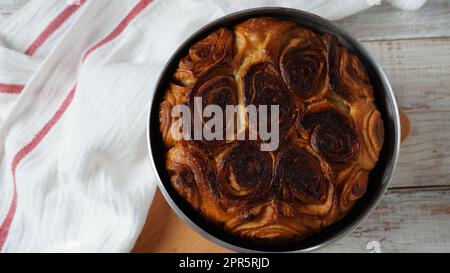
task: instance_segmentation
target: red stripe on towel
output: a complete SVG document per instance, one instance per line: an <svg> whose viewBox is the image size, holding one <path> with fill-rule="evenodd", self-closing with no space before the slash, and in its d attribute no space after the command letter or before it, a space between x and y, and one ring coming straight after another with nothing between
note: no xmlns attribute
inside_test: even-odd
<svg viewBox="0 0 450 273"><path fill-rule="evenodd" d="M47 41L49 37L61 27L80 7L84 4L86 0L80 0L80 2L76 4L70 5L63 10L56 18L49 23L49 24L33 43L31 44L25 52L26 55L33 56L38 49ZM14 84L0 84L0 93L7 94L20 94L24 88L24 85Z"/></svg>
<svg viewBox="0 0 450 273"><path fill-rule="evenodd" d="M141 0L129 13L111 33L98 43L91 48L84 54L83 58L83 62L88 58L91 53L97 49L103 46L114 39L121 34L124 30L130 23L136 17L140 14L142 10L146 8L153 0Z"/></svg>
<svg viewBox="0 0 450 273"><path fill-rule="evenodd" d="M37 50L46 42L51 35L55 32L81 7L85 2L85 0L80 0L79 4L74 4L70 5L63 10L44 30L37 38L28 48L25 52L25 54L30 56L34 55Z"/></svg>
<svg viewBox="0 0 450 273"><path fill-rule="evenodd" d="M13 195L9 209L5 218L0 228L0 250L1 252L6 241L17 208L18 196L16 186L16 171L18 166L23 159L38 146L45 137L60 119L64 113L68 108L73 100L76 90L76 85L75 85L57 111L32 140L17 152L13 159L11 166L13 181ZM90 53L84 55L83 60L95 50L115 38L118 37L131 22L135 18L153 1L151 0L141 0L107 37L86 52Z"/></svg>
<svg viewBox="0 0 450 273"><path fill-rule="evenodd" d="M2 248L5 242L16 211L17 205L16 173L17 167L22 160L24 158L36 147L49 132L58 121L61 117L70 104L74 97L75 87L74 87L57 111L52 117L45 125L35 136L31 141L16 153L13 160L11 169L13 177L13 198L5 219L3 223L0 228L0 249Z"/></svg>
<svg viewBox="0 0 450 273"><path fill-rule="evenodd" d="M24 86L25 85L13 84L1 84L0 82L0 93L9 94L18 94L23 90Z"/></svg>

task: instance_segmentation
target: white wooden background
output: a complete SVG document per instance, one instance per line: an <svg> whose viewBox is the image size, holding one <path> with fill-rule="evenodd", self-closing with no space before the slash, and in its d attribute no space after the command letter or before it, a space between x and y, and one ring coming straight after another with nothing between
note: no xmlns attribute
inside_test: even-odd
<svg viewBox="0 0 450 273"><path fill-rule="evenodd" d="M450 0L430 0L422 9L412 12L398 10L386 5L377 7L337 22L343 27L352 33L364 43L385 70L394 88L400 106L404 108L411 120L412 129L410 137L402 147L400 160L391 188L375 212L353 233L340 241L320 251L323 252L368 252L372 251L393 252L450 252ZM160 240L157 246L153 241L140 239L134 251L188 251L194 247L196 251L221 252L226 250L206 242L196 234L191 234L198 237L198 246L180 244L177 248L165 247L166 242ZM29 0L0 0L0 23L5 20ZM149 219L143 233L147 237L157 237L162 232L167 233L173 232L172 241L181 236L180 231L160 230L151 229L153 219ZM158 204L151 210L165 211L166 215L174 222L180 221L163 202ZM163 198L158 193L156 200Z"/></svg>

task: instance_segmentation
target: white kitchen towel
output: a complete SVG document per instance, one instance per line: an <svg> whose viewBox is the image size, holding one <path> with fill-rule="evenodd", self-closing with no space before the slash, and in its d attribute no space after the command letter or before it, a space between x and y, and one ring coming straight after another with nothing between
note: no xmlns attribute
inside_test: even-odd
<svg viewBox="0 0 450 273"><path fill-rule="evenodd" d="M15 15L0 26L0 250L4 252L126 252L131 250L144 223L156 188L154 175L151 171L146 146L146 125L148 105L156 79L165 63L180 43L202 26L228 13L248 8L267 6L281 6L307 10L334 20L368 8L380 1L366 0L250 0L94 0L33 0ZM397 6L410 9L420 7L425 0L390 0Z"/></svg>

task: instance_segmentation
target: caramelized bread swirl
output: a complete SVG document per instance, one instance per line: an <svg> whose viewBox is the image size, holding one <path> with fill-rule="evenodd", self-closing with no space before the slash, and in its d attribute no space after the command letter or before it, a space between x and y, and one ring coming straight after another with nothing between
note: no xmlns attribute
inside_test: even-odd
<svg viewBox="0 0 450 273"><path fill-rule="evenodd" d="M251 66L243 77L243 100L245 105L254 105L258 107L261 105L279 105L279 119L277 122L279 123L280 139L282 139L287 133L295 120L297 114L297 110L295 106L288 96L284 95L288 93L287 87L274 65L268 62L263 62L259 63L256 63ZM269 121L272 119L269 116Z"/></svg>
<svg viewBox="0 0 450 273"><path fill-rule="evenodd" d="M258 144L249 142L239 142L225 152L218 160L218 178L220 193L223 197L223 201L228 205L238 206L261 203L265 200L269 200L271 189L272 177L274 161L270 152L261 152Z"/></svg>
<svg viewBox="0 0 450 273"><path fill-rule="evenodd" d="M329 83L331 91L339 96L348 103L352 102L361 97L373 97L370 81L365 69L359 59L345 48L339 47L336 37L326 33L323 38L328 48Z"/></svg>
<svg viewBox="0 0 450 273"><path fill-rule="evenodd" d="M167 156L166 164L168 171L171 176L171 184L183 197L187 199L189 203L197 209L204 210L205 205L207 207L211 198L216 198L220 195L217 187L215 166L212 161L208 159L206 155L202 153L193 146L184 143L180 143L168 151Z"/></svg>
<svg viewBox="0 0 450 273"><path fill-rule="evenodd" d="M277 160L274 183L278 187L274 190L274 194L278 197L278 200L286 203L293 204L297 201L307 204L322 204L326 201L330 184L326 169L323 169L320 161L305 149L297 144L293 144L279 153Z"/></svg>
<svg viewBox="0 0 450 273"><path fill-rule="evenodd" d="M362 130L364 138L365 146L371 159L374 163L378 160L379 152L382 147L384 135L384 126L381 117L380 112L374 108L369 112L367 113L364 119L363 126L363 130Z"/></svg>
<svg viewBox="0 0 450 273"><path fill-rule="evenodd" d="M233 57L233 33L227 29L221 28L193 46L189 51L189 55L182 59L174 78L188 85L194 83L195 79L209 72L218 66L230 63Z"/></svg>
<svg viewBox="0 0 450 273"><path fill-rule="evenodd" d="M314 37L307 40L293 41L283 52L280 61L281 72L284 79L292 93L301 99L307 101L318 95L325 93L329 89L326 89L327 67L327 52L325 47L321 40L316 37Z"/></svg>
<svg viewBox="0 0 450 273"><path fill-rule="evenodd" d="M176 139L180 139L183 132L173 130L172 126L175 121L172 116L176 105L180 105L184 103L186 99L187 88L175 84L171 84L169 89L164 97L165 100L161 103L159 112L160 130L162 134L164 143L168 147L173 147L176 143ZM180 114L176 113L178 115Z"/></svg>
<svg viewBox="0 0 450 273"><path fill-rule="evenodd" d="M166 149L166 164L171 180L172 187L203 217L226 232L245 239L274 244L292 240L302 240L344 217L364 194L369 182L369 174L377 163L384 140L384 129L382 117L375 104L372 85L362 62L349 50L341 46L336 38L329 34L319 34L291 22L270 18L253 18L237 25L231 29L221 28L191 47L189 54L182 59L160 107L160 127ZM177 140L180 133L169 129L174 122L170 114L176 105L186 105L194 114L196 97L203 99L198 114L209 105L219 105L224 111L227 105L238 106L237 119L227 120L217 130L223 133L232 126L236 129L236 121L243 121L244 128L239 129L248 133L253 130L244 111L247 106L277 105L279 109L278 125L280 142L277 150L269 152L261 151L262 138L241 140L235 130L231 138L225 139ZM209 128L210 117L196 116L204 128Z"/></svg>
<svg viewBox="0 0 450 273"><path fill-rule="evenodd" d="M384 124L382 120L381 115L375 105L368 100L362 100L355 104L354 111L351 112L351 116L354 116L358 138L362 148L357 160L364 169L370 171L375 167L377 161L384 142Z"/></svg>
<svg viewBox="0 0 450 273"><path fill-rule="evenodd" d="M274 194L279 214L285 217L291 218L299 214L315 216L322 216L328 214L332 208L334 191L334 186L331 181L332 175L331 168L324 162L323 162L315 155L300 141L289 145L282 148L277 159L274 180Z"/></svg>
<svg viewBox="0 0 450 273"><path fill-rule="evenodd" d="M345 167L352 163L357 157L359 150L359 143L354 128L353 121L343 114L334 109L334 107L328 103L319 103L311 106L301 119L300 124L301 130L306 132L313 148L330 165L335 168L340 168Z"/></svg>
<svg viewBox="0 0 450 273"><path fill-rule="evenodd" d="M203 105L201 106L204 108L208 105L214 104L224 108L228 105L233 105L237 104L237 100L236 95L234 78L230 76L217 76L203 82L198 82L192 90L189 95L189 106L193 108L194 97L201 97Z"/></svg>
<svg viewBox="0 0 450 273"><path fill-rule="evenodd" d="M222 76L215 76L206 80L201 79L196 82L189 93L187 104L191 110L192 116L192 121L191 128L194 128L194 119L197 118L201 121L202 125L209 128L208 121L212 118L204 118L202 115L202 109L205 109L209 105L217 105L221 107L221 109L226 109L227 104L228 105L236 106L238 103L234 78L230 76L220 75ZM215 152L210 149L213 148L217 148L217 146L222 146L227 144L235 138L227 139L225 137L226 130L232 125L233 120L227 122L224 117L222 125L218 127L210 128L212 130L221 132L224 136L224 140L208 140L203 138L200 140L196 139L192 132L191 138L194 144L196 145L204 151L208 152ZM195 106L195 98L202 98L202 104ZM198 111L194 111L194 107L202 107L199 109L195 109ZM199 114L196 118L195 114Z"/></svg>
<svg viewBox="0 0 450 273"><path fill-rule="evenodd" d="M343 178L343 183L340 184L339 201L339 209L341 213L345 213L350 209L354 202L358 199L363 196L366 191L368 180L368 176L369 172L355 165L350 171L348 175Z"/></svg>

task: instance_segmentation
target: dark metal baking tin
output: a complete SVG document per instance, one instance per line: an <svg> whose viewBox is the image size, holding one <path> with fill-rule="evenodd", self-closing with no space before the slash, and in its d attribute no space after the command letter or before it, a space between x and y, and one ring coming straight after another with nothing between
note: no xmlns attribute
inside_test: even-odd
<svg viewBox="0 0 450 273"><path fill-rule="evenodd" d="M148 143L152 167L157 175L159 187L165 198L175 212L186 222L204 237L220 245L235 251L246 252L305 252L312 251L336 241L352 231L365 219L376 206L385 192L391 179L399 156L400 138L400 121L398 109L395 97L386 75L363 46L349 34L334 23L315 15L299 10L275 7L277 8L261 8L246 10L228 15L209 24L195 33L180 46L173 55L162 72L155 88L149 111L148 132ZM289 20L320 33L330 33L337 37L341 45L349 49L360 58L367 69L374 88L376 104L381 113L385 128L385 139L378 163L375 168L370 174L368 186L366 193L361 199L357 201L354 207L344 218L305 240L274 244L259 243L233 236L206 221L182 198L177 193L170 184L170 178L166 170L164 155L165 151L159 127L159 108L169 84L181 58L187 55L190 47L220 27L226 27L230 28L250 18L267 16Z"/></svg>

